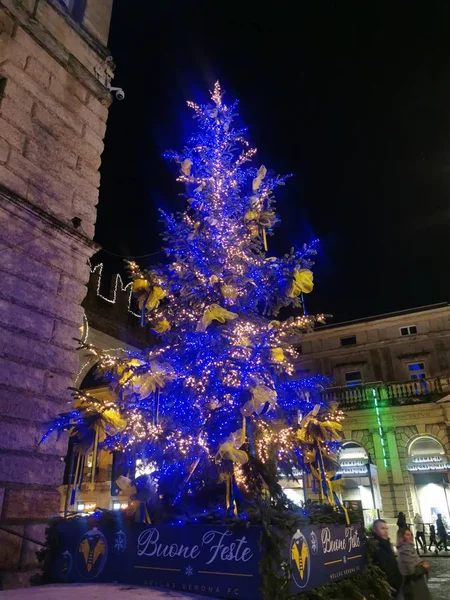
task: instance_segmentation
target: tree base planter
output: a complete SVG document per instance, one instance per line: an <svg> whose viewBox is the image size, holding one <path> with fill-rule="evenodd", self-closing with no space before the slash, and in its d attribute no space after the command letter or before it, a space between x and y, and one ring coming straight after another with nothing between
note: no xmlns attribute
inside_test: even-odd
<svg viewBox="0 0 450 600"><path fill-rule="evenodd" d="M263 527L240 525L230 526L214 524L153 525L138 523L126 523L120 519L108 520L87 517L62 520L57 523L47 559L47 568L52 582L118 582L199 594L215 598L249 600L261 600L265 597L262 588L264 562L265 540ZM283 553L286 562L279 565L280 572L290 572L290 594L295 595L362 572L366 561L362 525L327 524L302 526L285 538Z"/></svg>

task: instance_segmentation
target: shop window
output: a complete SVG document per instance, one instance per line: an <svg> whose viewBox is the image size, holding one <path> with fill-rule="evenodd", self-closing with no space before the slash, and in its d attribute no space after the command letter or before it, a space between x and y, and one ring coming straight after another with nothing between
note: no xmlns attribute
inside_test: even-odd
<svg viewBox="0 0 450 600"><path fill-rule="evenodd" d="M444 454L445 452L443 447L441 443L437 440L431 437L427 436L420 436L413 441L409 447L408 453L410 457L429 456Z"/></svg>
<svg viewBox="0 0 450 600"><path fill-rule="evenodd" d="M57 0L58 4L64 8L64 9L73 19L79 23L81 23L83 19L86 6L86 0Z"/></svg>
<svg viewBox="0 0 450 600"><path fill-rule="evenodd" d="M408 375L409 379L413 380L424 379L427 377L426 370L424 362L413 362L411 363L407 363Z"/></svg>
<svg viewBox="0 0 450 600"><path fill-rule="evenodd" d="M356 336L348 336L340 339L341 346L345 347L348 346L356 345Z"/></svg>
<svg viewBox="0 0 450 600"><path fill-rule="evenodd" d="M416 335L417 333L417 326L413 325L409 326L402 327L400 328L400 332L401 336L405 336Z"/></svg>
<svg viewBox="0 0 450 600"><path fill-rule="evenodd" d="M345 380L347 387L352 387L360 385L362 385L363 381L362 372L359 370L355 370L353 371L349 371L345 372Z"/></svg>

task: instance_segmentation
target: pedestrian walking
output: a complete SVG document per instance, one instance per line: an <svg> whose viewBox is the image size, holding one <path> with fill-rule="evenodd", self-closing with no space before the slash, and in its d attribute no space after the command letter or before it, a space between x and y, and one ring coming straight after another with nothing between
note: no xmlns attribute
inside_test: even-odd
<svg viewBox="0 0 450 600"><path fill-rule="evenodd" d="M423 520L422 516L418 513L416 513L414 519L416 535L415 534L416 541L420 546L423 551L426 552L426 548L425 529Z"/></svg>
<svg viewBox="0 0 450 600"><path fill-rule="evenodd" d="M436 525L437 533L439 537L440 544L441 546L443 545L445 550L448 551L447 544L447 533L445 525L442 519L442 515L440 514L439 513L436 521Z"/></svg>
<svg viewBox="0 0 450 600"><path fill-rule="evenodd" d="M397 539L398 561L399 571L404 577L403 594L405 600L433 600L427 584L428 573L430 566L428 562L421 560L414 545L414 536L410 529L407 528L399 531Z"/></svg>
<svg viewBox="0 0 450 600"><path fill-rule="evenodd" d="M405 529L407 526L405 513L404 512L400 512L398 513L397 522L397 527L400 529Z"/></svg>
<svg viewBox="0 0 450 600"><path fill-rule="evenodd" d="M433 544L435 548L435 554L438 554L440 547L436 537L436 531L435 526L434 524L430 524L430 538L429 551L431 551L431 548Z"/></svg>
<svg viewBox="0 0 450 600"><path fill-rule="evenodd" d="M375 544L373 559L374 561L384 573L388 582L392 589L392 598L400 600L403 578L398 567L397 560L390 542L387 523L382 519L378 519L374 521L372 528L372 533Z"/></svg>

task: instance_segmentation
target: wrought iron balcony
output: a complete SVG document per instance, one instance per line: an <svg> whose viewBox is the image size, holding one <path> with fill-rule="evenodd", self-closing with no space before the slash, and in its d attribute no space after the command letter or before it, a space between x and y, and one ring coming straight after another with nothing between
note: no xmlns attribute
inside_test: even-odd
<svg viewBox="0 0 450 600"><path fill-rule="evenodd" d="M328 402L337 402L343 411L358 410L373 407L375 398L379 406L397 406L433 402L450 393L450 377L436 377L434 378L390 382L386 383L378 382L349 387L332 387L324 389L320 393L321 398Z"/></svg>

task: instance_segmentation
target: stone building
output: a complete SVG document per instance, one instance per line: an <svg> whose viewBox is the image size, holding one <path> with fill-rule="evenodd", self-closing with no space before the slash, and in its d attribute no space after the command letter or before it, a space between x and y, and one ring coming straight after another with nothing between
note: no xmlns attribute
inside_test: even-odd
<svg viewBox="0 0 450 600"><path fill-rule="evenodd" d="M344 422L345 443L341 455L341 468L343 475L342 495L345 502L361 507L368 522L379 514L393 524L399 511L405 512L408 522L412 523L415 512L420 512L427 524L434 521L438 513L442 513L450 525L448 482L450 447L449 427L450 391L450 305L439 304L319 328L304 336L300 349L301 359L298 373L306 377L320 373L330 378L330 387L320 393L324 399L337 401L346 415Z"/></svg>
<svg viewBox="0 0 450 600"><path fill-rule="evenodd" d="M44 446L38 445L47 420L66 406L78 365L74 339L78 337L83 315L81 305L89 276L88 260L96 250L93 238L100 179L99 170L111 94L109 88L112 72L107 43L113 0L0 0L0 241L2 248L0 298L0 527L0 565L3 587L29 582L27 570L35 564L36 545L22 538L43 539L46 519L59 509L59 495L55 488L60 484L64 468L65 442L52 441Z"/></svg>

